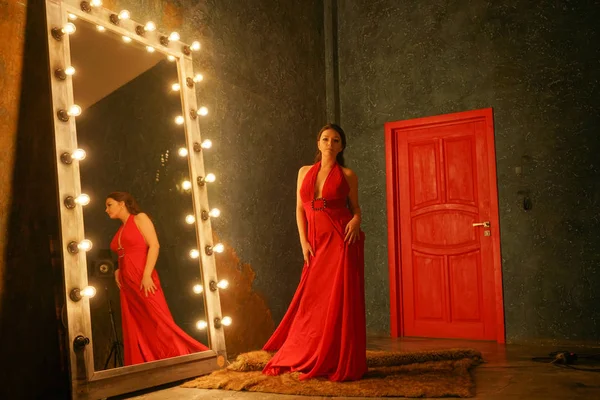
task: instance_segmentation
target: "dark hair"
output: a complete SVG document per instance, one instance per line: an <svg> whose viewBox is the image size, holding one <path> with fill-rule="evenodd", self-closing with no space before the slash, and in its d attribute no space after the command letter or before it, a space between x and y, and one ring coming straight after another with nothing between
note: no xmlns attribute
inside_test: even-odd
<svg viewBox="0 0 600 400"><path fill-rule="evenodd" d="M111 192L107 197L119 202L123 201L127 209L130 214L136 215L142 212L139 206L136 201L132 195L126 192Z"/></svg>
<svg viewBox="0 0 600 400"><path fill-rule="evenodd" d="M323 132L327 130L331 129L337 132L340 136L342 144L342 151L336 155L336 160L339 165L343 167L345 166L345 162L343 154L344 150L346 147L346 136L342 128L334 123L329 123L321 128L317 136L317 142L319 141ZM317 150L314 163L316 163L321 160L322 155L318 147Z"/></svg>

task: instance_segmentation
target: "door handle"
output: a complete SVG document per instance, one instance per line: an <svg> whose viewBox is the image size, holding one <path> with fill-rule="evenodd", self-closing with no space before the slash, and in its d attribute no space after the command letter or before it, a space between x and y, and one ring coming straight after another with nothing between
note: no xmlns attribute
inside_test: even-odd
<svg viewBox="0 0 600 400"><path fill-rule="evenodd" d="M490 222L488 221L483 221L485 222L473 223L472 225L473 227L477 227L481 226L485 228L489 228L490 226Z"/></svg>

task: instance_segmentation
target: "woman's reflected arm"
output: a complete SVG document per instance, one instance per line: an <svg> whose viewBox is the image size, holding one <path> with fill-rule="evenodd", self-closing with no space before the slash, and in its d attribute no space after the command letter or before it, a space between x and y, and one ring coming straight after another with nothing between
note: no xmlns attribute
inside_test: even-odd
<svg viewBox="0 0 600 400"><path fill-rule="evenodd" d="M149 217L144 213L140 213L135 216L135 221L148 246L147 258L140 287L140 290L144 290L146 297L149 291L154 294L156 287L151 277L153 271L157 261L160 247L154 226Z"/></svg>

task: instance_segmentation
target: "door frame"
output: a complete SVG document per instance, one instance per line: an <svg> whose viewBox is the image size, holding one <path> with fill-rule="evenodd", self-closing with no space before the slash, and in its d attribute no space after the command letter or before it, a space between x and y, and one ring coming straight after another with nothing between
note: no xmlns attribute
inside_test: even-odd
<svg viewBox="0 0 600 400"><path fill-rule="evenodd" d="M403 297L401 280L402 274L400 225L396 223L399 213L397 206L399 202L399 178L395 173L399 157L394 133L396 130L411 129L427 126L454 124L464 121L484 120L486 128L485 132L486 146L488 154L488 175L490 191L490 215L493 257L496 322L496 342L505 344L505 334L504 311L500 241L499 215L493 115L492 108L481 109L385 123L386 183L388 247L388 262L390 289L391 337L404 336L405 332L403 314Z"/></svg>

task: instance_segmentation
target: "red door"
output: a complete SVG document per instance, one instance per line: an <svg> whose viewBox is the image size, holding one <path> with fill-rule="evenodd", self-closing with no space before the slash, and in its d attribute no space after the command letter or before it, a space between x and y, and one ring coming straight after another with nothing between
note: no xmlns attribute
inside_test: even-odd
<svg viewBox="0 0 600 400"><path fill-rule="evenodd" d="M504 341L504 325L493 124L491 108L460 113L388 123L385 127L390 278L392 335L449 338L457 338Z"/></svg>

